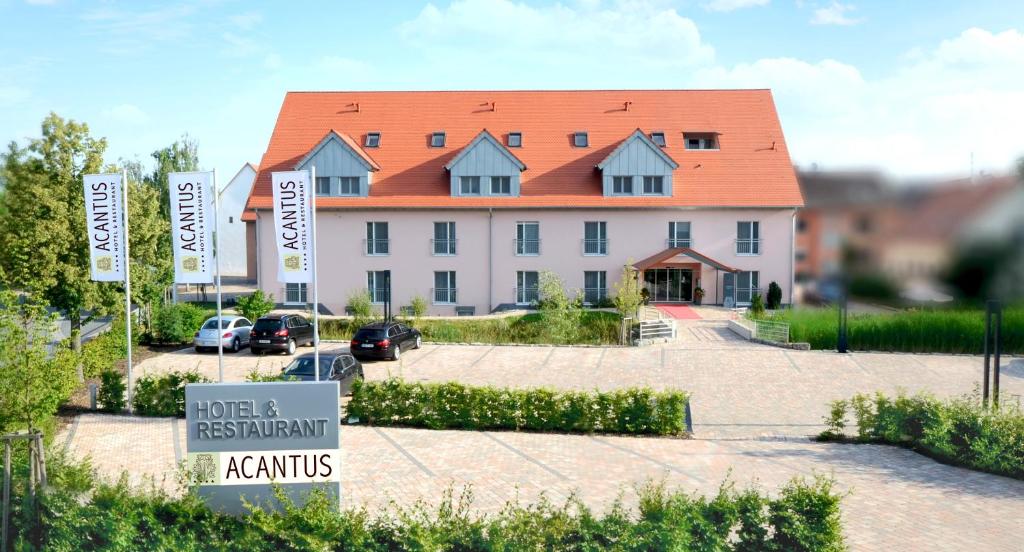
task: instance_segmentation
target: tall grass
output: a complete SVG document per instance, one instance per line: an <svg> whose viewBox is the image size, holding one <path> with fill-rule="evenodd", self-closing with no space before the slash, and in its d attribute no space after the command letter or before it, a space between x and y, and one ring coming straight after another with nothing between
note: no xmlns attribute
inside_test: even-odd
<svg viewBox="0 0 1024 552"><path fill-rule="evenodd" d="M964 309L930 309L873 314L850 314L848 320L848 336L850 349L877 351L970 354L983 353L984 323L984 311ZM793 309L776 313L772 319L790 323L791 341L809 343L813 349L837 349L838 311L834 309ZM1003 310L1002 338L1003 352L1007 354L1024 354L1024 306L1017 306Z"/></svg>
<svg viewBox="0 0 1024 552"><path fill-rule="evenodd" d="M618 314L600 311L585 311L574 335L558 335L548 329L539 314L532 314L499 318L433 319L421 319L410 324L421 331L424 340L449 343L528 344L618 344L620 326ZM355 330L350 320L333 319L321 321L320 335L324 339L350 340Z"/></svg>

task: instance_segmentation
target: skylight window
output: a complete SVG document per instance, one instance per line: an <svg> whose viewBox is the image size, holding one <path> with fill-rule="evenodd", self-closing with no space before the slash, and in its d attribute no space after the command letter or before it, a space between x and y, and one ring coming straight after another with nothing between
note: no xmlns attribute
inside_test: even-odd
<svg viewBox="0 0 1024 552"><path fill-rule="evenodd" d="M507 139L508 147L522 147L522 134L519 132L510 132Z"/></svg>
<svg viewBox="0 0 1024 552"><path fill-rule="evenodd" d="M430 143L431 147L440 148L445 147L445 132L441 131L432 133Z"/></svg>
<svg viewBox="0 0 1024 552"><path fill-rule="evenodd" d="M587 132L574 132L574 146L577 147L584 148L589 146L588 136Z"/></svg>
<svg viewBox="0 0 1024 552"><path fill-rule="evenodd" d="M365 139L364 146L367 147L374 148L379 147L380 143L380 132L368 132Z"/></svg>
<svg viewBox="0 0 1024 552"><path fill-rule="evenodd" d="M664 132L652 132L650 136L651 140L658 146L663 148L666 147L666 140Z"/></svg>
<svg viewBox="0 0 1024 552"><path fill-rule="evenodd" d="M717 135L713 133L684 133L685 146L687 150L716 150L720 148L717 140Z"/></svg>

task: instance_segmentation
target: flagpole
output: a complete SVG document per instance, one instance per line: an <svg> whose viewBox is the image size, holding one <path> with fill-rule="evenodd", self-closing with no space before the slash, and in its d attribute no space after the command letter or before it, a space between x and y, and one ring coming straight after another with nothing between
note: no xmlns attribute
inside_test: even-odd
<svg viewBox="0 0 1024 552"><path fill-rule="evenodd" d="M223 330L222 305L220 260L221 248L219 228L219 192L217 187L216 172L215 167L212 172L212 177L214 200L214 245L215 261L216 283L216 292L218 328L218 357L219 383L224 383L223 349L223 339L222 334Z"/></svg>
<svg viewBox="0 0 1024 552"><path fill-rule="evenodd" d="M132 351L132 330L131 303L129 239L128 225L129 221L128 206L128 193L129 187L126 170L122 169L123 202L123 235L124 241L123 245L124 261L125 314L126 326L127 350L128 408L129 413L132 412L133 394Z"/></svg>
<svg viewBox="0 0 1024 552"><path fill-rule="evenodd" d="M319 362L319 323L317 261L317 248L316 207L316 171L315 165L311 167L309 184L311 212L310 218L311 222L312 268L313 306L314 357L314 367L315 381L319 382L320 367Z"/></svg>

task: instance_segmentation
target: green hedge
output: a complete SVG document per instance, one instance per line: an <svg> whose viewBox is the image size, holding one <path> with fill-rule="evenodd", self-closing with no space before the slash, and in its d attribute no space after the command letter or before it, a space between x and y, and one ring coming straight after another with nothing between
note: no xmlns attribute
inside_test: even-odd
<svg viewBox="0 0 1024 552"><path fill-rule="evenodd" d="M645 387L604 392L596 391L559 391L548 389L516 389L468 386L458 383L408 383L396 378L380 382L356 381L346 413L372 425L397 425L438 429L498 429L589 433L596 432L635 434L680 435L686 433L686 417L687 393L680 391L657 392Z"/></svg>
<svg viewBox="0 0 1024 552"><path fill-rule="evenodd" d="M595 550L644 551L843 551L839 496L829 479L794 479L771 496L757 489L734 490L732 484L724 484L716 495L707 498L649 483L637 490L639 509L629 509L619 502L600 515L573 497L560 506L543 499L530 507L510 502L499 514L474 514L470 490L453 499L451 489L438 499L436 509L420 504L404 508L394 506L373 515L362 509L332 507L321 491L314 492L305 506L285 508L283 513L254 512L236 517L213 513L192 493L180 498L131 490L124 481L114 485L94 482L84 468L55 468L51 465L51 488L42 497L39 517L17 512L13 520L14 541L20 543L18 550L74 551L83 550L133 551L142 550L235 550L258 551L298 550L379 551L591 551ZM17 500L23 487L14 489Z"/></svg>
<svg viewBox="0 0 1024 552"><path fill-rule="evenodd" d="M494 318L436 319L424 318L410 324L420 330L425 341L450 343L527 344L618 344L621 317L615 313L600 311L585 311L579 329L579 335L570 341L552 336L547 330L539 314ZM354 330L350 321L342 319L322 319L320 332L323 339L351 340Z"/></svg>
<svg viewBox="0 0 1024 552"><path fill-rule="evenodd" d="M183 344L192 342L195 334L206 319L213 315L210 311L190 303L180 303L171 305L165 305L156 310L153 322L153 337L155 342L169 344Z"/></svg>
<svg viewBox="0 0 1024 552"><path fill-rule="evenodd" d="M820 436L824 440L855 440L859 442L876 442L908 446L939 460L974 469L1024 479L1024 413L1015 405L1006 402L998 409L984 408L976 397L941 400L928 395L906 396L902 394L892 399L878 392L875 396L859 394L850 399L833 402L830 416L825 419L828 429ZM847 413L852 413L856 429L856 435L847 435Z"/></svg>
<svg viewBox="0 0 1024 552"><path fill-rule="evenodd" d="M211 383L209 379L193 371L187 372L175 372L143 376L136 381L132 399L135 414L146 416L171 417L175 416L180 417L185 416L185 385L191 383Z"/></svg>
<svg viewBox="0 0 1024 552"><path fill-rule="evenodd" d="M850 314L848 321L849 346L852 350L877 351L981 354L983 350L984 324L984 311L963 309L935 309L931 310L913 310L879 314ZM837 345L838 312L834 309L790 309L776 314L773 319L790 323L790 340L796 342L808 342L813 349L835 350ZM1024 306L1004 309L1002 340L1004 354L1024 354Z"/></svg>

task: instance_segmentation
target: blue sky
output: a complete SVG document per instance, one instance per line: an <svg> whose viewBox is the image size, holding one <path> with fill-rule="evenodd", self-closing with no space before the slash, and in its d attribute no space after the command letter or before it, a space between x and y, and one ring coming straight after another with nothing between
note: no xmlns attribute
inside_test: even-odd
<svg viewBox="0 0 1024 552"><path fill-rule="evenodd" d="M561 3L500 0L435 0L431 2L266 2L215 0L176 2L91 2L67 0L0 0L0 139L5 142L38 135L38 124L49 110L88 123L95 134L109 138L108 158L147 156L186 132L199 141L201 164L231 175L246 161L260 162L286 90L649 88L772 87L795 163L826 168L878 167L897 176L966 175L973 150L976 169L1005 172L1024 148L1024 2L989 1L681 0L565 0Z"/></svg>

